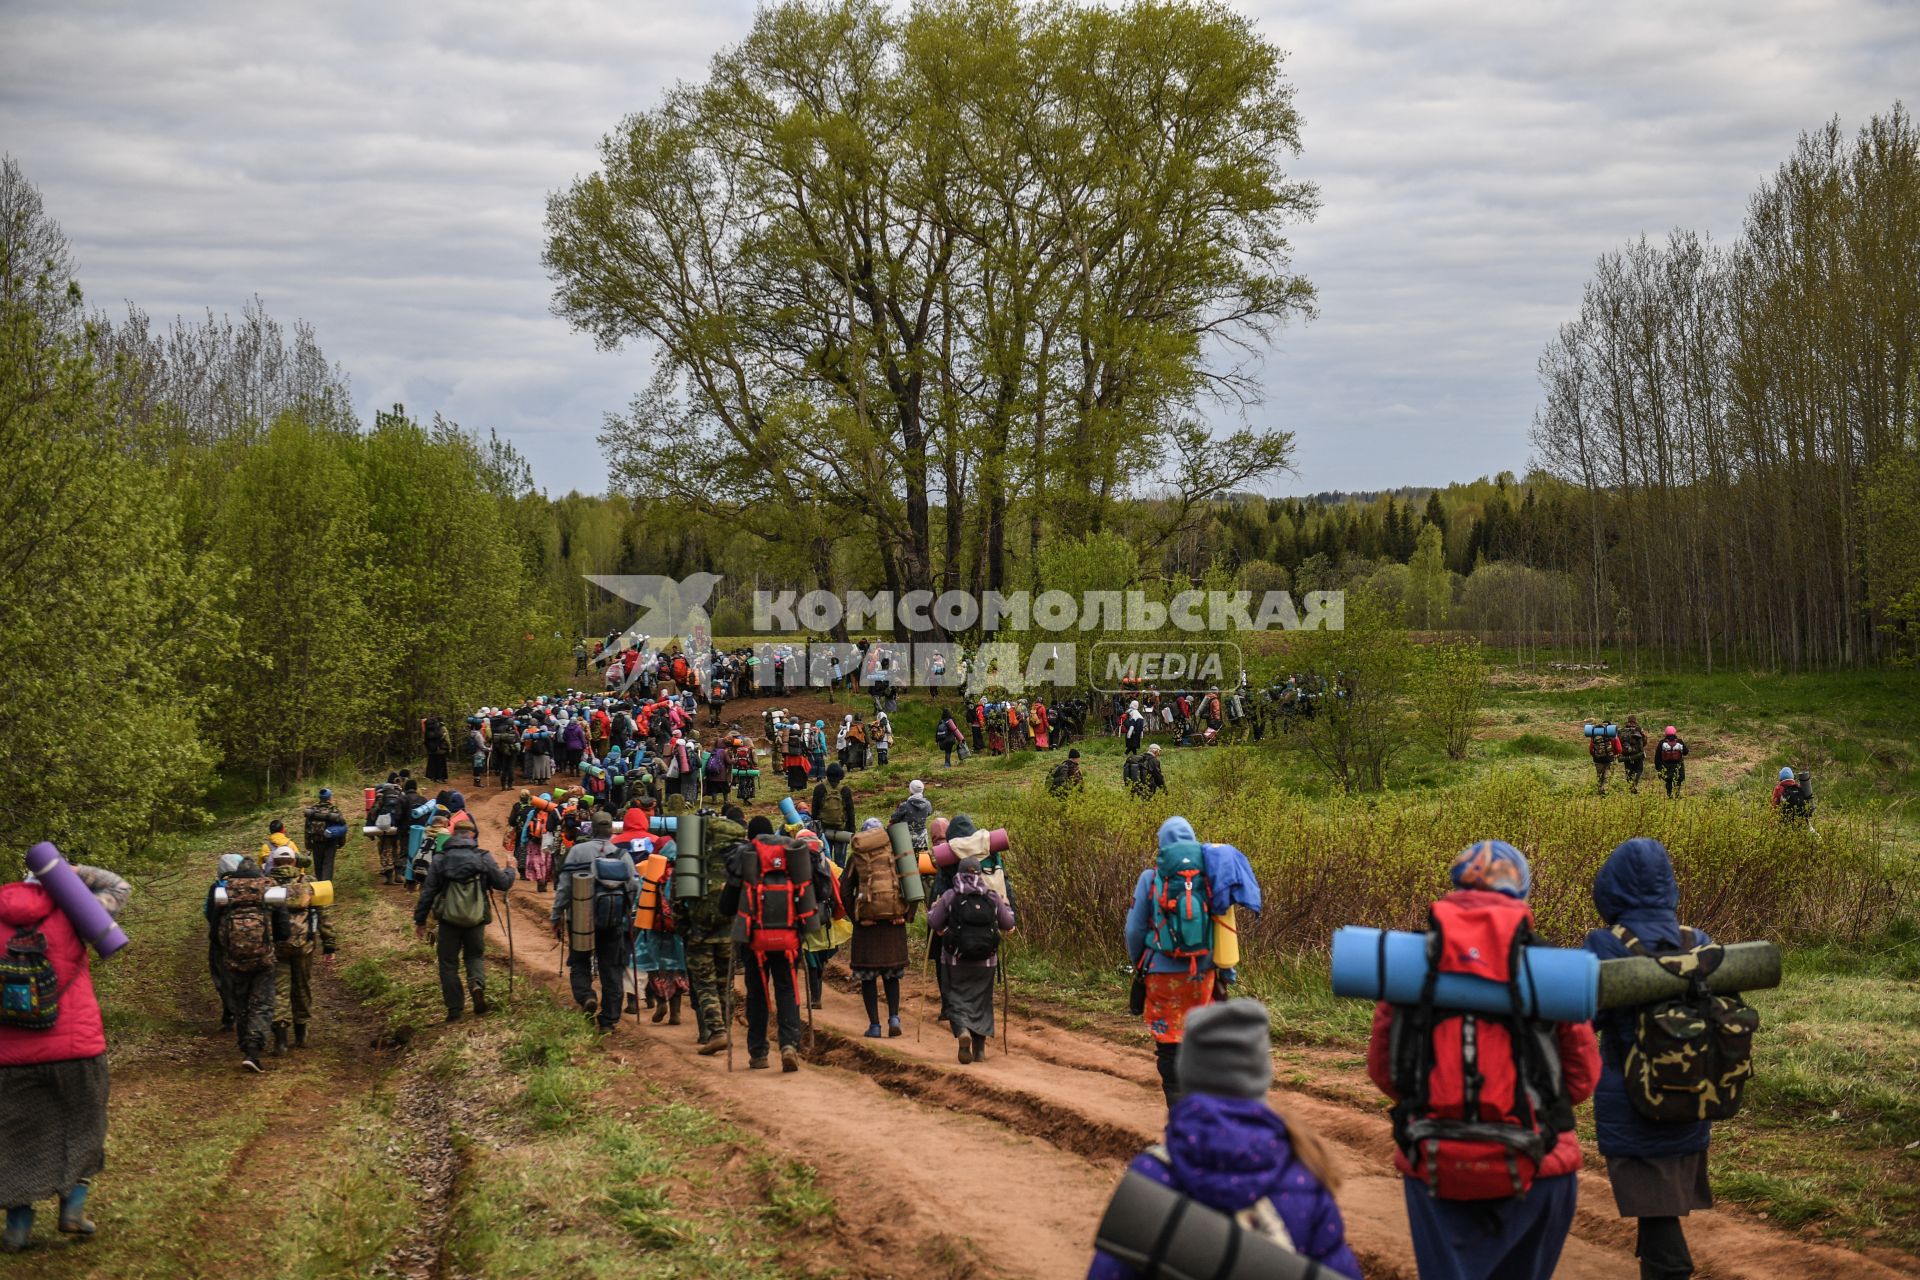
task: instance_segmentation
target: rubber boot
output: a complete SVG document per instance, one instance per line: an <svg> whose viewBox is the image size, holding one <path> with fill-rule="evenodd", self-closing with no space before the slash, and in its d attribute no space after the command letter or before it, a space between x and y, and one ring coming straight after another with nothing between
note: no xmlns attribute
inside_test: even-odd
<svg viewBox="0 0 1920 1280"><path fill-rule="evenodd" d="M4 1236L0 1238L0 1250L10 1253L23 1251L29 1246L34 1218L34 1210L31 1205L7 1208Z"/></svg>
<svg viewBox="0 0 1920 1280"><path fill-rule="evenodd" d="M97 1225L85 1216L84 1209L89 1190L89 1184L82 1180L61 1196L58 1228L60 1232L85 1238L94 1235Z"/></svg>
<svg viewBox="0 0 1920 1280"><path fill-rule="evenodd" d="M653 1023L658 1024L664 1022L669 1015L669 1002L664 1000L656 1000L653 1004L654 1011L650 1020Z"/></svg>
<svg viewBox="0 0 1920 1280"><path fill-rule="evenodd" d="M625 997L625 1013L632 1015L638 1015L640 1008L638 997L634 992L629 991Z"/></svg>
<svg viewBox="0 0 1920 1280"><path fill-rule="evenodd" d="M272 1042L271 1055L276 1057L285 1056L288 1050L288 1026L284 1023L273 1023L272 1028Z"/></svg>
<svg viewBox="0 0 1920 1280"><path fill-rule="evenodd" d="M986 1037L978 1033L972 1033L972 1047L974 1060L981 1063L987 1060L987 1042Z"/></svg>
<svg viewBox="0 0 1920 1280"><path fill-rule="evenodd" d="M903 1034L900 1015L894 1014L889 1016L887 1027L887 1035L891 1038L900 1038Z"/></svg>
<svg viewBox="0 0 1920 1280"><path fill-rule="evenodd" d="M488 1013L490 1006L484 990L475 989L471 993L471 1002L475 1016L484 1016Z"/></svg>
<svg viewBox="0 0 1920 1280"><path fill-rule="evenodd" d="M670 997L668 1025L681 1025L681 1007L682 997L679 993Z"/></svg>
<svg viewBox="0 0 1920 1280"><path fill-rule="evenodd" d="M299 1049L306 1049L308 1045L308 1024L295 1024L293 1031L293 1047Z"/></svg>

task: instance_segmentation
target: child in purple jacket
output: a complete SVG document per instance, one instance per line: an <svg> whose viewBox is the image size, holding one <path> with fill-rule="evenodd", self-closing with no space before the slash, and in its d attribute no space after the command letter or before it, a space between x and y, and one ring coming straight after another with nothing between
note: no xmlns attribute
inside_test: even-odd
<svg viewBox="0 0 1920 1280"><path fill-rule="evenodd" d="M1266 1102L1272 1079L1270 1020L1265 1006L1251 999L1234 999L1191 1011L1176 1062L1181 1095L1169 1112L1164 1142L1133 1159L1130 1169L1226 1214L1336 1273L1359 1280L1360 1266L1346 1243L1329 1161L1317 1137L1282 1118ZM1096 1251L1086 1280L1133 1280L1139 1272L1107 1254ZM1244 1213L1264 1200L1273 1212Z"/></svg>

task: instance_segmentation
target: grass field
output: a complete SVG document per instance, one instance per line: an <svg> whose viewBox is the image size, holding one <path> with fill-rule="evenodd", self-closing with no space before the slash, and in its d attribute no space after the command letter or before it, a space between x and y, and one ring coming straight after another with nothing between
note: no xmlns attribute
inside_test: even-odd
<svg viewBox="0 0 1920 1280"><path fill-rule="evenodd" d="M1326 986L1324 942L1334 923L1412 924L1420 904L1442 889L1445 861L1478 834L1513 839L1535 860L1536 903L1549 930L1568 942L1596 923L1586 897L1592 871L1616 841L1634 833L1664 835L1683 875L1683 908L1707 913L1722 938L1777 937L1788 944L1785 985L1750 997L1764 1019L1746 1111L1718 1128L1711 1166L1717 1195L1784 1224L1846 1242L1920 1249L1920 926L1920 812L1910 801L1920 780L1920 672L1825 675L1532 675L1500 670L1466 761L1415 743L1395 761L1385 794L1345 799L1291 742L1163 753L1170 794L1146 807L1119 790L1120 744L1106 736L1080 744L1090 782L1086 798L1060 804L1038 786L1052 759L1034 753L974 761L947 772L925 747L910 747L868 778L897 795L911 775L928 779L937 810L1011 828L1025 923L1014 971L1029 989L1107 1012L1125 1006L1118 921L1161 814L1185 812L1206 839L1232 840L1253 855L1270 898L1267 916L1254 929L1243 989L1273 1006L1279 1042L1352 1069L1347 1096L1368 1091L1360 1071L1369 1007L1332 997ZM1578 725L1587 717L1621 720L1634 713L1652 735L1673 722L1691 746L1686 795L1668 803L1651 774L1635 797L1618 780L1597 798ZM1814 774L1820 801L1815 838L1781 831L1764 805L1780 765ZM894 719L904 740L930 741L934 700L915 692Z"/></svg>

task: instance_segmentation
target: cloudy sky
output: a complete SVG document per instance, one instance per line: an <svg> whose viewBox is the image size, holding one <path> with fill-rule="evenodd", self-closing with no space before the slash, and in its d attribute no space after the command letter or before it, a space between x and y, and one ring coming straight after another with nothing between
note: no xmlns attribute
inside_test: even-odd
<svg viewBox="0 0 1920 1280"><path fill-rule="evenodd" d="M436 0L432 3L171 3L166 0L5 0L0 6L0 149L17 157L73 240L92 302L136 301L158 317L237 309L256 292L280 318L312 320L327 353L348 368L362 413L397 402L512 437L550 491L603 489L607 475L594 440L603 412L622 407L647 376L642 352L603 353L551 315L540 257L544 196L592 167L599 136L745 31L753 6L740 0ZM1680 4L1238 0L1289 57L1306 125L1298 173L1321 184L1323 213L1296 236L1297 264L1320 288L1321 317L1284 332L1262 367L1268 398L1249 416L1296 432L1299 470L1275 487L1289 493L1436 483L1525 466L1538 350L1574 306L1595 255L1636 236L1684 225L1732 239L1749 191L1788 153L1798 132L1837 114L1849 130L1920 85L1920 9L1910 0L1733 0Z"/></svg>

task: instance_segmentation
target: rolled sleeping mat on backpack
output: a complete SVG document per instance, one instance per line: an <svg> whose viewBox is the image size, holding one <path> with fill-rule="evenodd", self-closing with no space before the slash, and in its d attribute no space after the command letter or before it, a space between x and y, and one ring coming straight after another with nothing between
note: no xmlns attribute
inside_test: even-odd
<svg viewBox="0 0 1920 1280"><path fill-rule="evenodd" d="M370 787L364 789L365 810L370 815L374 808L376 800L377 789Z"/></svg>
<svg viewBox="0 0 1920 1280"><path fill-rule="evenodd" d="M334 885L332 881L312 881L310 887L312 891L309 906L316 908L331 908L334 904Z"/></svg>
<svg viewBox="0 0 1920 1280"><path fill-rule="evenodd" d="M779 799L779 809L786 822L791 825L802 825L803 819L790 795Z"/></svg>
<svg viewBox="0 0 1920 1280"><path fill-rule="evenodd" d="M1635 1006L1686 995L1689 984L1686 978L1672 974L1652 956L1631 956L1600 961L1598 983L1598 1008L1605 1009ZM1705 981L1710 992L1726 994L1779 987L1782 977L1782 958L1779 946L1766 940L1726 944L1719 964Z"/></svg>
<svg viewBox="0 0 1920 1280"><path fill-rule="evenodd" d="M697 815L684 815L679 820L679 828L675 836L675 855L672 900L676 902L690 901L704 896L706 892L704 852L705 834L705 819Z"/></svg>
<svg viewBox="0 0 1920 1280"><path fill-rule="evenodd" d="M943 840L933 846L931 851L933 860L936 865L943 868L952 867L961 860L962 854L954 850L949 842ZM996 828L984 833L976 833L976 837L981 834L985 835L988 850L993 853L1005 852L1010 846L1010 837L1005 829Z"/></svg>
<svg viewBox="0 0 1920 1280"><path fill-rule="evenodd" d="M652 834L676 834L679 819L675 816L652 816L649 821L649 829Z"/></svg>
<svg viewBox="0 0 1920 1280"><path fill-rule="evenodd" d="M590 868L573 874L571 879L567 915L569 946L576 952L594 952L596 929L594 915L595 877Z"/></svg>
<svg viewBox="0 0 1920 1280"><path fill-rule="evenodd" d="M1211 960L1217 969L1233 969L1240 963L1240 950L1235 907L1229 906L1225 912L1212 917L1213 922Z"/></svg>
<svg viewBox="0 0 1920 1280"><path fill-rule="evenodd" d="M1347 925L1334 932L1330 969L1334 995L1413 1005L1420 1001L1428 969L1428 935ZM1599 960L1586 950L1533 946L1526 947L1518 983L1523 1015L1554 1022L1590 1022L1597 1008ZM1435 985L1435 1007L1498 1015L1513 1011L1506 984L1463 974L1441 973Z"/></svg>
<svg viewBox="0 0 1920 1280"><path fill-rule="evenodd" d="M892 851L898 857L912 853L913 847L911 828L904 822L894 822L887 827L886 831Z"/></svg>
<svg viewBox="0 0 1920 1280"><path fill-rule="evenodd" d="M264 894L264 902L270 906L285 906L288 898L288 892L285 886L276 885L267 889ZM218 886L214 889L213 898L215 905L225 907L229 902L228 890L223 886Z"/></svg>
<svg viewBox="0 0 1920 1280"><path fill-rule="evenodd" d="M932 817L928 823L928 834L930 843L938 843L945 839L949 823L949 819L945 817Z"/></svg>
<svg viewBox="0 0 1920 1280"><path fill-rule="evenodd" d="M385 833L383 829L375 825L367 825L363 827L363 835L370 838L376 838Z"/></svg>
<svg viewBox="0 0 1920 1280"><path fill-rule="evenodd" d="M129 944L129 939L107 911L51 842L39 842L30 847L26 859L26 867L46 889L79 936L93 947L104 960Z"/></svg>
<svg viewBox="0 0 1920 1280"><path fill-rule="evenodd" d="M761 774L759 768L746 768L734 767L732 770L732 776L736 778L745 777L757 777Z"/></svg>
<svg viewBox="0 0 1920 1280"><path fill-rule="evenodd" d="M1110 1200L1096 1231L1095 1247L1143 1274L1174 1280L1312 1280L1329 1274L1322 1266L1241 1225L1231 1217L1136 1172L1127 1171Z"/></svg>
<svg viewBox="0 0 1920 1280"><path fill-rule="evenodd" d="M1618 736L1618 729L1616 725L1610 724L1602 725L1583 725L1584 736L1591 738L1599 737L1604 738L1613 738Z"/></svg>

